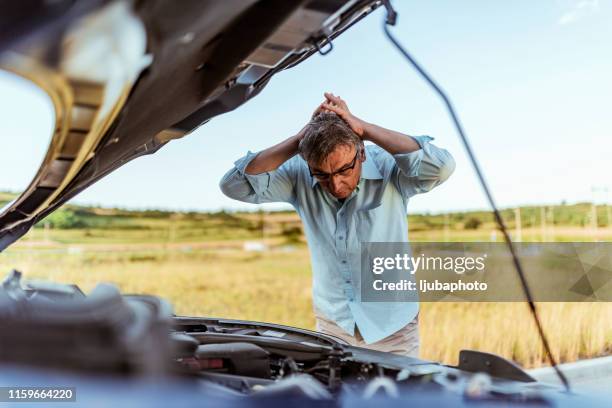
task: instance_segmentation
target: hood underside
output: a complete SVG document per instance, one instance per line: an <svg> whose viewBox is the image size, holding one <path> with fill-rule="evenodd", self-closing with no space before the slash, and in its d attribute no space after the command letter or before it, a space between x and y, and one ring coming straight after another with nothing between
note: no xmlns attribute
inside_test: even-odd
<svg viewBox="0 0 612 408"><path fill-rule="evenodd" d="M182 137L217 115L233 110L260 92L275 73L294 66L315 53L329 50L333 39L380 5L381 0L319 0L301 1L279 0L220 0L216 1L184 0L178 4L164 0L142 1L21 1L0 1L0 67L31 80L50 96L55 110L55 127L45 158L31 183L18 198L4 208L0 216L0 251L21 237L36 223L102 177L137 157L155 152L171 140Z"/></svg>

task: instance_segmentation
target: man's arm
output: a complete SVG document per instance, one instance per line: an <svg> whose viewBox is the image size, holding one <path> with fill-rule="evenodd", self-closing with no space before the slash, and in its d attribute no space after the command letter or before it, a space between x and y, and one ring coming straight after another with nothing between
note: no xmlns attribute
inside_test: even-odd
<svg viewBox="0 0 612 408"><path fill-rule="evenodd" d="M392 155L413 152L418 150L421 148L415 139L410 136L369 123L364 123L364 134L360 137L364 140L368 140L379 146Z"/></svg>
<svg viewBox="0 0 612 408"><path fill-rule="evenodd" d="M295 204L295 182L297 174L297 154L300 141L303 137L307 128L308 124L296 134L277 144L255 154L249 151L247 155L235 162L235 166L224 175L220 182L220 188L225 195L231 198L250 203L275 202L287 202ZM325 109L322 102L315 110L311 116L312 118Z"/></svg>
<svg viewBox="0 0 612 408"><path fill-rule="evenodd" d="M252 203L275 202L284 202L295 203L295 182L298 163L294 157L298 150L298 146L305 130L305 126L301 131L281 142L257 153L248 152L245 156L235 162L235 166L224 175L219 184L222 191L226 196L240 201Z"/></svg>
<svg viewBox="0 0 612 408"><path fill-rule="evenodd" d="M380 161L393 162L388 164L392 167L390 176L393 183L405 198L415 194L429 191L446 180L453 172L455 168L455 161L451 154L446 150L429 143L433 138L426 136L414 137L366 122L351 114L345 101L330 93L324 93L327 100L322 106L326 109L334 112L343 118L358 136L365 140L369 140L389 153L386 161L384 157L378 157Z"/></svg>
<svg viewBox="0 0 612 408"><path fill-rule="evenodd" d="M301 132L277 144L258 153L256 157L248 163L245 169L245 173L250 174L259 174L276 170L281 165L292 157L298 152L298 148L302 133Z"/></svg>
<svg viewBox="0 0 612 408"><path fill-rule="evenodd" d="M290 137L284 141L260 152L249 164L244 171L248 174L259 174L263 172L268 172L276 169L282 164L298 153L299 144L308 126L308 123L295 135ZM324 107L325 102L323 102L315 109L311 116L312 120L320 111L327 111Z"/></svg>

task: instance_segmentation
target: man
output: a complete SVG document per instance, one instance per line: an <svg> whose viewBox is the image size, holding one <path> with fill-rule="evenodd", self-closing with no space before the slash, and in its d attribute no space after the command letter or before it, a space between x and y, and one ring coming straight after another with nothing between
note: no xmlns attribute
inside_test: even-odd
<svg viewBox="0 0 612 408"><path fill-rule="evenodd" d="M411 356L418 356L418 302L361 302L359 298L360 256L360 242L408 242L407 203L411 196L429 191L447 179L456 167L450 153L431 144L428 136L413 137L368 123L354 116L343 99L330 93L325 93L325 100L315 111L310 122L297 134L278 144L254 154L250 151L235 163L235 167L226 173L219 184L223 192L231 198L250 203L287 202L293 205L302 220L311 255L313 278L313 299L317 330L342 338L354 345ZM364 140L375 144L365 146Z"/></svg>

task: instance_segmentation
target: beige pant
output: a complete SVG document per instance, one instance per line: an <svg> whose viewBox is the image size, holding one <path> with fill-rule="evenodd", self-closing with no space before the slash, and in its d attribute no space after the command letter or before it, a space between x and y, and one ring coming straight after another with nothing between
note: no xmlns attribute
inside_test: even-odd
<svg viewBox="0 0 612 408"><path fill-rule="evenodd" d="M355 335L352 336L347 333L333 321L328 319L320 314L315 309L316 327L317 331L343 339L348 343L355 346L413 357L419 357L419 351L418 312L416 317L409 323L398 331L383 339L371 344L366 344L361 335L357 326L355 328Z"/></svg>

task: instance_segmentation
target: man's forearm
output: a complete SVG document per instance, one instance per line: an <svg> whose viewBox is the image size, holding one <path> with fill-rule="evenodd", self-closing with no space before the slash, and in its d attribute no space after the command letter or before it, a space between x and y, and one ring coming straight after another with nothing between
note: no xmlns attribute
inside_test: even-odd
<svg viewBox="0 0 612 408"><path fill-rule="evenodd" d="M262 151L249 163L245 169L245 172L252 175L272 171L276 169L286 161L295 155L298 151L298 147L300 139L299 134L290 137L283 141Z"/></svg>
<svg viewBox="0 0 612 408"><path fill-rule="evenodd" d="M405 134L384 128L373 124L368 123L364 125L364 130L363 139L371 141L385 150L392 155L404 153L408 153L419 150L420 148L419 144L411 137Z"/></svg>

